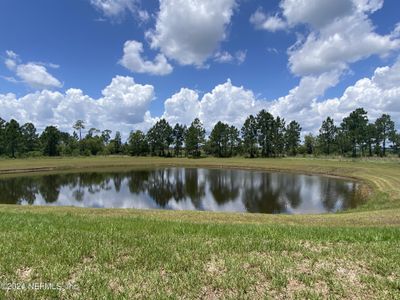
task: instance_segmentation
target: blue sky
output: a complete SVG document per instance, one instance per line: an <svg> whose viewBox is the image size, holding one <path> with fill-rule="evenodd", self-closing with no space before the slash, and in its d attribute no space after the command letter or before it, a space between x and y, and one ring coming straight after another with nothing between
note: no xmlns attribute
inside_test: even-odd
<svg viewBox="0 0 400 300"><path fill-rule="evenodd" d="M249 0L192 1L178 0L43 0L39 1L19 0L1 0L0 8L0 116L5 119L15 118L21 122L35 122L40 128L50 123L68 131L75 118L82 118L91 126L119 129L126 133L133 129L146 129L160 117L165 117L171 122L189 123L193 117L200 117L208 128L219 119L240 126L247 115L264 108L289 120L298 119L306 131L316 131L322 119L331 114L338 121L353 108L365 106L373 118L382 113L391 113L400 124L400 78L396 75L400 68L398 58L400 47L400 3L396 0L291 0L271 1Z"/></svg>

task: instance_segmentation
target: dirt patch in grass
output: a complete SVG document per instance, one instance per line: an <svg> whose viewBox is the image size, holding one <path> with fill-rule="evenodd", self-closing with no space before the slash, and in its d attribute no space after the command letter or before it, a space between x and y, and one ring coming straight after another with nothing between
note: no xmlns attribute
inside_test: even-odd
<svg viewBox="0 0 400 300"><path fill-rule="evenodd" d="M98 271L96 267L93 264L95 258L94 254L90 256L85 256L72 270L69 275L67 282L69 284L76 284L76 283L85 272L90 270L90 271L94 272Z"/></svg>
<svg viewBox="0 0 400 300"><path fill-rule="evenodd" d="M326 244L312 243L308 241L300 241L299 246L305 250L304 254L301 250L295 251L258 252L250 252L244 257L235 259L243 259L247 261L242 264L242 269L250 276L255 279L255 284L252 289L255 296L260 297L267 295L275 299L291 299L319 297L325 299L331 295L335 295L343 299L358 299L362 296L363 299L375 299L381 295L377 290L372 289L366 278L377 278L383 280L387 279L372 271L367 262L357 259L339 258L334 255L320 255L325 251L334 251L334 245ZM213 265L213 270L217 274L219 269L217 263L217 267ZM281 277L278 281L278 285L274 283L277 275ZM391 282L395 282L397 276L392 276ZM310 256L306 251L310 251L314 253ZM218 258L214 262L218 262Z"/></svg>
<svg viewBox="0 0 400 300"><path fill-rule="evenodd" d="M362 296L363 299L374 299L376 295L370 290L368 285L362 280L362 277L367 276L380 276L371 272L371 271L366 263L362 261L353 261L346 259L336 259L332 260L325 260L316 262L313 267L316 274L332 274L332 279L342 286L344 293L343 298L348 299L358 299Z"/></svg>
<svg viewBox="0 0 400 300"><path fill-rule="evenodd" d="M334 248L332 247L337 247L337 244L332 244L334 243L328 244L321 244L304 240L306 241L300 241L298 245L312 252L317 253L321 253L325 251L330 251Z"/></svg>
<svg viewBox="0 0 400 300"><path fill-rule="evenodd" d="M108 286L111 291L115 294L120 294L124 289L122 285L120 283L118 279L113 278L113 279L110 280Z"/></svg>
<svg viewBox="0 0 400 300"><path fill-rule="evenodd" d="M217 289L211 286L205 286L204 288L203 286L199 299L203 299L212 300L221 299L224 297L226 297L226 295L222 289Z"/></svg>
<svg viewBox="0 0 400 300"><path fill-rule="evenodd" d="M289 279L285 289L285 294L288 296L292 296L299 293L300 291L304 291L307 288L305 284L297 280L292 278L293 279Z"/></svg>
<svg viewBox="0 0 400 300"><path fill-rule="evenodd" d="M29 267L24 267L17 269L16 273L19 279L23 281L28 281L30 279L33 272L33 269Z"/></svg>
<svg viewBox="0 0 400 300"><path fill-rule="evenodd" d="M226 271L225 263L224 260L216 258L217 257L212 257L212 259L208 262L206 264L204 270L211 276L219 276L223 275Z"/></svg>

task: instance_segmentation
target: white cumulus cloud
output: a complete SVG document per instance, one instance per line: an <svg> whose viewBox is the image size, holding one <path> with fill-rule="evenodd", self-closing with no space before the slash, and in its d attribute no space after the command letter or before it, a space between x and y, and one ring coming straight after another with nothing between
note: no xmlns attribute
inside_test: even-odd
<svg viewBox="0 0 400 300"><path fill-rule="evenodd" d="M226 38L226 31L227 27L230 23L236 4L236 0L221 0L217 1L211 0L160 0L160 9L157 16L155 28L147 32L146 35L151 44L152 48L158 49L167 57L176 61L182 65L195 65L199 67L203 65L206 60L211 57L218 47L220 42Z"/></svg>
<svg viewBox="0 0 400 300"><path fill-rule="evenodd" d="M142 56L143 52L143 44L137 41L132 40L125 42L123 52L123 56L120 62L121 65L133 72L142 73L146 73L154 75L164 75L172 73L173 68L168 62L163 54L159 54L155 57L154 61L145 60Z"/></svg>
<svg viewBox="0 0 400 300"><path fill-rule="evenodd" d="M370 78L363 78L357 81L353 86L349 86L341 97L326 100L321 102L312 103L312 111L320 115L330 115L334 117L336 121L339 121L351 111L359 107L363 107L367 110L370 117L373 120L384 113L390 114L400 129L400 59L398 59L392 66L388 66L377 68L374 73Z"/></svg>
<svg viewBox="0 0 400 300"><path fill-rule="evenodd" d="M355 62L373 55L386 55L392 51L400 48L400 40L392 37L392 35L381 35L374 32L374 28L371 22L365 15L356 14L345 17L326 26L318 32L311 32L304 41L300 42L289 50L289 65L292 72L297 75L317 74L335 69L340 70L347 68L349 63Z"/></svg>
<svg viewBox="0 0 400 300"><path fill-rule="evenodd" d="M299 76L317 76L325 72L342 71L347 68L350 64L373 55L385 56L396 50L400 49L400 41L397 26L391 34L384 35L376 33L374 26L368 15L382 8L384 0L281 0L279 14L268 18L261 10L257 10L252 16L250 20L258 29L265 29L271 31L288 28L292 28L300 24L308 25L310 30L305 36L300 36L295 44L288 49L289 61L289 67L292 73Z"/></svg>
<svg viewBox="0 0 400 300"><path fill-rule="evenodd" d="M137 0L90 0L90 2L95 8L103 13L106 17L113 18L119 18L127 12L131 13L141 21L146 22L150 17L147 11L140 9L139 4L141 3Z"/></svg>
<svg viewBox="0 0 400 300"><path fill-rule="evenodd" d="M287 28L288 24L280 17L276 15L272 16L267 16L262 10L258 9L250 18L250 21L255 27L257 29L267 30L273 32Z"/></svg>
<svg viewBox="0 0 400 300"><path fill-rule="evenodd" d="M247 51L241 50L239 50L232 54L226 51L218 51L214 56L214 60L219 63L234 63L240 65L246 60L247 55Z"/></svg>
<svg viewBox="0 0 400 300"><path fill-rule="evenodd" d="M4 62L7 68L11 71L23 82L33 88L40 89L58 88L62 87L62 83L59 80L49 73L44 63L29 62L27 63L21 63L20 59L16 53L10 50L6 51L6 52L6 58ZM18 82L14 78L6 77L11 81ZM49 64L50 68L54 66L53 64Z"/></svg>
<svg viewBox="0 0 400 300"><path fill-rule="evenodd" d="M352 0L283 0L280 5L283 14L287 21L291 26L302 23L305 24L309 24L315 28L320 28L327 24L328 24L339 18L350 14L354 9L354 4Z"/></svg>
<svg viewBox="0 0 400 300"><path fill-rule="evenodd" d="M243 86L239 87L232 84L231 80L227 80L224 84L217 85L211 92L204 94L201 98L197 92L186 88L182 89L164 102L165 111L162 117L173 123L179 122L180 123L189 124L196 117L200 118L207 130L211 130L212 126L219 121L225 122L240 127L243 123L248 115L257 113L262 107L261 103L266 101L258 101L251 90L246 90Z"/></svg>
<svg viewBox="0 0 400 300"><path fill-rule="evenodd" d="M168 120L172 124L176 123L189 124L196 118L200 117L200 113L201 107L199 99L199 95L196 91L186 88L182 88L179 92L173 95L164 102L165 111L162 117Z"/></svg>
<svg viewBox="0 0 400 300"><path fill-rule="evenodd" d="M44 90L28 94L22 97L18 98L13 94L0 95L1 118L9 120L13 118L22 123L33 122L40 130L49 125L57 125L61 130L71 131L73 123L80 118L85 121L88 128L93 127L101 129L110 129L114 131L118 130L122 131L125 135L136 126L149 127L145 124L153 122L148 112L149 106L154 97L154 87L150 85L144 85L136 83L132 77L115 76L110 83L102 92L102 97L94 99L89 96L84 94L82 90L78 89L69 89L64 93L54 91Z"/></svg>

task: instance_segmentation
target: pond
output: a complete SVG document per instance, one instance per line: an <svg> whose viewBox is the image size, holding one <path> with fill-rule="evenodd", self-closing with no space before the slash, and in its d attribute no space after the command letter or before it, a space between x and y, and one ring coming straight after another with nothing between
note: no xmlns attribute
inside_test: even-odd
<svg viewBox="0 0 400 300"><path fill-rule="evenodd" d="M0 203L5 204L69 206L104 208L127 208L150 209L193 210L242 212L259 213L276 213L296 214L334 212L356 207L362 199L358 195L358 183L350 180L328 177L246 170L226 169L165 168L123 171L105 171L36 175L0 179Z"/></svg>

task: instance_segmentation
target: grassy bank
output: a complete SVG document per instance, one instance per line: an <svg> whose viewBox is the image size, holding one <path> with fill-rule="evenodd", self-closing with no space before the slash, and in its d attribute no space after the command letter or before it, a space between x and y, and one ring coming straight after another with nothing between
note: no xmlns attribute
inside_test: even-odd
<svg viewBox="0 0 400 300"><path fill-rule="evenodd" d="M76 158L12 160L0 161L0 176L18 176L31 172L51 172L77 169L90 170L101 167L124 167L137 168L157 166L180 166L253 168L349 177L368 183L371 194L365 205L353 211L327 215L297 216L226 213L87 209L54 207L27 207L0 205L0 283L61 283L61 289L24 289L0 290L0 297L25 299L62 297L91 299L104 298L174 298L184 295L188 298L275 298L346 298L397 299L400 292L400 164L398 160L353 161L349 160L293 159L202 159L196 160L174 159L109 157L105 158Z"/></svg>

